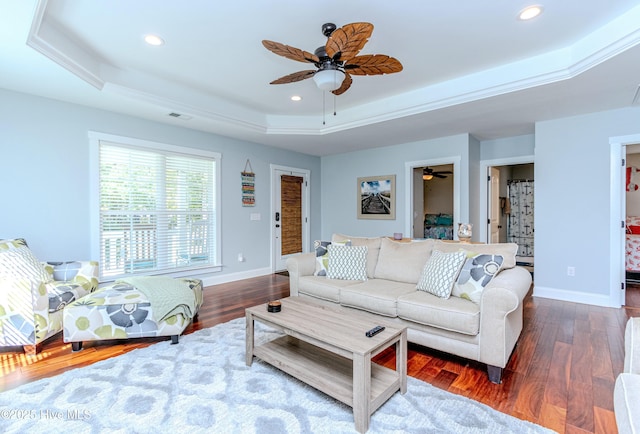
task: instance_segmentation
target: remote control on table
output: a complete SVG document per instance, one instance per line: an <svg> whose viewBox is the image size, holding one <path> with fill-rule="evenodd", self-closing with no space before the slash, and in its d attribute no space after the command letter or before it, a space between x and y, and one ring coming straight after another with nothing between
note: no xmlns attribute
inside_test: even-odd
<svg viewBox="0 0 640 434"><path fill-rule="evenodd" d="M365 333L367 337L372 337L377 334L383 331L386 328L383 326L377 326L373 328Z"/></svg>

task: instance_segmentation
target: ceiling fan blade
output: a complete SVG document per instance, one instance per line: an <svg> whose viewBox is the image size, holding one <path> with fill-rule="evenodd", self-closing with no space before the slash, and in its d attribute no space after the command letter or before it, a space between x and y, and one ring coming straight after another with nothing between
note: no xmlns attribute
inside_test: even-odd
<svg viewBox="0 0 640 434"><path fill-rule="evenodd" d="M304 71L299 71L279 78L271 82L270 84L284 84L291 83L303 80L311 77L318 71L314 70L306 70Z"/></svg>
<svg viewBox="0 0 640 434"><path fill-rule="evenodd" d="M373 32L373 25L365 22L358 22L349 24L337 29L330 35L326 44L325 51L330 58L343 61L355 57L364 46Z"/></svg>
<svg viewBox="0 0 640 434"><path fill-rule="evenodd" d="M447 178L447 176L446 175L442 175L441 172L434 172L433 175L434 177L441 178Z"/></svg>
<svg viewBox="0 0 640 434"><path fill-rule="evenodd" d="M376 75L396 73L402 71L403 67L401 63L395 58L385 55L364 55L350 59L344 67L351 75Z"/></svg>
<svg viewBox="0 0 640 434"><path fill-rule="evenodd" d="M263 40L262 43L265 48L274 53L292 60L302 62L319 63L319 58L315 54L293 47L280 43L272 41L267 40Z"/></svg>
<svg viewBox="0 0 640 434"><path fill-rule="evenodd" d="M340 95L347 91L350 87L352 83L352 79L350 75L351 74L345 73L345 77L343 81L341 86L337 89L331 92L335 95Z"/></svg>

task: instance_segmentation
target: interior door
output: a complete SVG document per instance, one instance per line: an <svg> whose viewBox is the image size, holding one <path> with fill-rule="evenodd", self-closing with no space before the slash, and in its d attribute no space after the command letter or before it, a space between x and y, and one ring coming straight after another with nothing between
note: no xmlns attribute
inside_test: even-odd
<svg viewBox="0 0 640 434"><path fill-rule="evenodd" d="M494 167L489 167L489 202L488 206L489 212L489 237L490 243L500 243L500 201L499 197L500 175L500 170Z"/></svg>
<svg viewBox="0 0 640 434"><path fill-rule="evenodd" d="M281 271L286 269L286 260L290 256L304 251L305 237L305 227L308 222L304 206L307 182L305 173L300 173L292 171L274 170L274 215L272 216L274 229L274 271Z"/></svg>

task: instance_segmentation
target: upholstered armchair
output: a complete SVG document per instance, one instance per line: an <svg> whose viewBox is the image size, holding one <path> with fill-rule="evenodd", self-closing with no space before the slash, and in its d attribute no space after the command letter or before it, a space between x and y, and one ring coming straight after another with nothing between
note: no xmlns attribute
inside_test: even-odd
<svg viewBox="0 0 640 434"><path fill-rule="evenodd" d="M40 343L63 330L63 308L68 304L97 289L98 285L98 263L94 261L82 261L58 263L40 263L22 238L11 240L0 240L0 346L23 346L27 355L34 355L38 352Z"/></svg>

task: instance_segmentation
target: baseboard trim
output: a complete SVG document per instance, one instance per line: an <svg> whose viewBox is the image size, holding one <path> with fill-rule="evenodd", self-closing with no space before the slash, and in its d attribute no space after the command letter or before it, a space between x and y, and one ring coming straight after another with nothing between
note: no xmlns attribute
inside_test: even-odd
<svg viewBox="0 0 640 434"><path fill-rule="evenodd" d="M257 269L240 272L221 275L211 275L198 277L202 279L204 287L209 286L220 284L227 283L250 278L273 274L272 268L261 268Z"/></svg>
<svg viewBox="0 0 640 434"><path fill-rule="evenodd" d="M573 302L598 306L620 308L620 306L612 304L611 297L600 294L596 294L564 290L562 289L534 286L532 295L536 297L552 299L563 301Z"/></svg>

